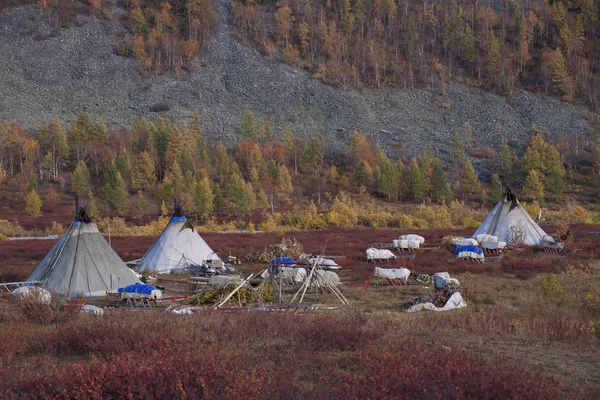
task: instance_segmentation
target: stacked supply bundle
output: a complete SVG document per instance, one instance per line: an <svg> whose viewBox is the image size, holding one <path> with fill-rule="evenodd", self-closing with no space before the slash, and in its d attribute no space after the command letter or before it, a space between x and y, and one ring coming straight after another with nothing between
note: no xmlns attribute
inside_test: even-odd
<svg viewBox="0 0 600 400"><path fill-rule="evenodd" d="M425 239L419 235L413 234L401 235L397 240L393 240L393 244L394 248L405 250L416 249L420 247L424 243Z"/></svg>
<svg viewBox="0 0 600 400"><path fill-rule="evenodd" d="M499 241L498 237L492 235L486 234L480 234L475 238L480 242L481 246L484 250L503 250L506 246L506 242Z"/></svg>
<svg viewBox="0 0 600 400"><path fill-rule="evenodd" d="M479 261L483 261L484 257L483 250L475 246L469 245L465 246L460 246L455 250L455 254L457 258L464 259L469 259Z"/></svg>
<svg viewBox="0 0 600 400"><path fill-rule="evenodd" d="M477 240L472 238L458 237L456 237L451 239L451 244L456 247L471 245L474 246L478 246L479 244Z"/></svg>
<svg viewBox="0 0 600 400"><path fill-rule="evenodd" d="M410 270L406 268L385 268L375 267L374 274L375 278L390 279L396 279L407 280L410 276Z"/></svg>
<svg viewBox="0 0 600 400"><path fill-rule="evenodd" d="M154 286L146 284L140 283L136 283L118 289L118 293L120 293L123 299L129 298L136 299L145 298L162 299L162 292Z"/></svg>

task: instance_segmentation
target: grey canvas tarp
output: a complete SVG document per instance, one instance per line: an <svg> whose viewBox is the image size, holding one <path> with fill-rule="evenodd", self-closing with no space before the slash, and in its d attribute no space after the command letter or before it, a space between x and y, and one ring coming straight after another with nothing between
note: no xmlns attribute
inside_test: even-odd
<svg viewBox="0 0 600 400"><path fill-rule="evenodd" d="M42 287L47 290L70 296L77 295L82 295L87 297L104 296L107 291L115 291L119 288L139 282L135 273L128 268L110 246L98 230L96 225L86 217L74 221L69 228L47 255L28 279L28 281L42 281Z"/></svg>

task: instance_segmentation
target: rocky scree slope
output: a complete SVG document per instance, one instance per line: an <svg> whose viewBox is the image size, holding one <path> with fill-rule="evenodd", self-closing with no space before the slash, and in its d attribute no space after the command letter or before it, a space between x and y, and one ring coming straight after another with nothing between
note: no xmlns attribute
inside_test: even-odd
<svg viewBox="0 0 600 400"><path fill-rule="evenodd" d="M65 122L82 110L114 127L128 126L138 115L153 120L158 114L151 111L156 104L167 104L171 110L161 114L189 120L193 111L200 110L208 139L219 139L230 145L240 138L239 127L242 114L249 110L270 120L279 136L285 127L290 127L297 133L322 133L326 139L329 152L345 152L352 130L358 129L393 153L399 146L406 157L414 156L431 144L440 148L440 157L447 159L454 132L464 132L466 120L470 120L477 145L499 146L501 136L505 135L512 146L523 148L527 141L532 123L549 134L579 134L590 129L588 122L593 116L587 110L553 98L521 91L515 94L510 104L502 96L456 83L450 86L446 99L428 91L392 88L359 91L338 89L324 84L303 71L280 63L271 63L256 50L242 43L233 34L229 0L216 0L219 18L212 43L202 54L194 71L178 80L171 73L142 80L137 73L134 59L122 57L116 53L116 36L126 30L119 20L102 21L93 17L80 20L78 26L62 30L58 36L40 40L33 39L50 28L34 7L7 8L0 16L0 94L0 120L15 119L30 128L42 119L51 119L55 114ZM28 18L36 21L27 30ZM438 107L442 102L449 106Z"/></svg>

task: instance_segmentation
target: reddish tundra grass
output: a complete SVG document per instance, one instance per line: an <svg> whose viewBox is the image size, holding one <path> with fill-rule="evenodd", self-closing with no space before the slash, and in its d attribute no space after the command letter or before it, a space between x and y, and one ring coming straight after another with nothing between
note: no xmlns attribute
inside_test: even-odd
<svg viewBox="0 0 600 400"><path fill-rule="evenodd" d="M344 229L288 233L283 236L296 238L308 253L320 253L342 256L342 280L357 283L369 280L373 286L367 292L355 287L342 288L352 305L342 308L335 298L324 296L309 299L338 307L319 314L237 313L227 314L207 311L191 316L173 315L164 311L139 312L109 309L104 317L72 316L57 324L45 325L30 320L4 297L0 305L0 398L245 398L252 399L445 398L596 398L600 397L600 265L600 237L586 234L600 227L572 227L577 239L573 246L578 251L567 257L547 254L531 249L482 264L459 262L441 242L443 236L470 234L466 231L431 230L421 231L427 246L441 246L436 250L417 252L415 259L400 259L384 266L406 266L416 273L447 271L459 278L468 308L445 313L404 314L401 304L432 289L418 286L397 289L373 284L373 265L364 261L365 250L371 242L388 242L405 232L394 230ZM0 241L0 281L25 279L56 241ZM282 239L278 234L205 233L202 237L222 256L231 254L242 258ZM111 245L125 259L141 258L156 237L111 237ZM260 270L262 264L242 265L243 271Z"/></svg>
<svg viewBox="0 0 600 400"><path fill-rule="evenodd" d="M5 314L1 330L4 338L0 345L3 354L0 393L2 398L213 398L290 399L403 398L417 399L444 398L560 398L570 393L560 382L498 357L488 361L474 353L456 348L445 348L423 339L403 336L401 324L385 318L370 318L356 315L342 316L308 315L304 316L268 314L205 314L183 317L156 312L108 315L101 319L90 317L62 326L43 329L14 323Z"/></svg>

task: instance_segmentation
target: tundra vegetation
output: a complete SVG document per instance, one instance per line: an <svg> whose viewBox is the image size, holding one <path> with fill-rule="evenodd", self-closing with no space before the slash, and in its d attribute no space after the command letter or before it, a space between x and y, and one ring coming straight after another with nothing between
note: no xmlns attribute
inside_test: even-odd
<svg viewBox="0 0 600 400"><path fill-rule="evenodd" d="M366 242L382 241L398 233L399 229L332 228L324 231L295 231L283 236L296 238L307 252L318 253L326 240L328 254L343 254L341 277L346 282L371 281L371 288L343 287L352 306L342 307L328 296L319 296L318 301L338 308L318 314L262 313L221 313L208 310L196 315L174 315L162 310L144 312L106 311L104 318L56 311L51 308L21 308L8 305L8 294L2 295L0 313L2 398L83 396L82 391L101 397L161 397L186 396L230 398L344 398L365 397L430 398L532 397L537 398L594 398L600 391L598 371L598 328L600 305L598 252L600 240L587 234L593 225L571 226L577 251L573 257L550 255L534 249L481 265L455 259L443 245L446 236L467 234L470 230L419 230L430 244L443 247L401 264L417 272L447 271L459 279L469 307L446 313L403 314L402 303L431 291L421 286L398 288L376 286L372 278L373 265L363 260ZM3 279L20 279L28 275L54 242L25 240L0 242L0 273ZM219 254L235 254L241 258L280 240L279 233L207 233L203 235ZM155 240L155 236L112 237L112 245L123 258L139 258ZM263 264L245 264L239 267L246 272L258 272Z"/></svg>

